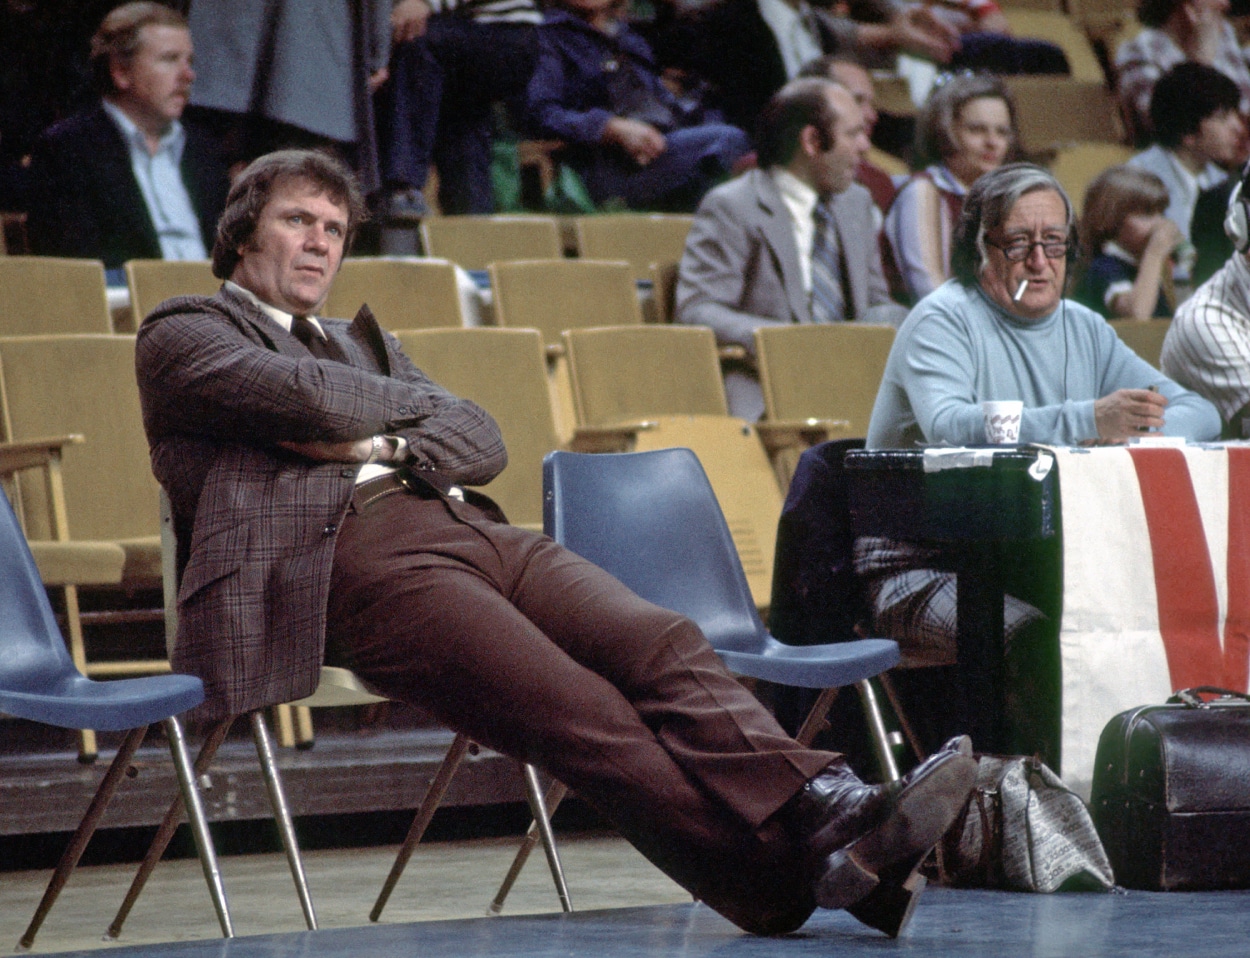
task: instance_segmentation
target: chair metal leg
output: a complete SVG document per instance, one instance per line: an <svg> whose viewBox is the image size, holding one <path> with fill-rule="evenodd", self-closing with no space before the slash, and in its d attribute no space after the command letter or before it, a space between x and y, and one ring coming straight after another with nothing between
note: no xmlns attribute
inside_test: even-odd
<svg viewBox="0 0 1250 958"><path fill-rule="evenodd" d="M172 801L152 840L127 893L105 935L106 939L118 939L129 914L172 838L181 819L186 791L184 787ZM207 771L217 751L227 735L233 720L229 719L216 724L210 731L203 744L193 767L193 776L197 782ZM213 889L210 880L210 894Z"/></svg>
<svg viewBox="0 0 1250 958"><path fill-rule="evenodd" d="M272 743L262 712L257 709L249 715L254 740L270 800L307 926L311 930L317 930L317 922L304 867L299 849L289 808L274 759Z"/></svg>
<svg viewBox="0 0 1250 958"><path fill-rule="evenodd" d="M917 759L921 761L928 757L923 745L906 715L888 672L883 672L878 677L901 727L904 736Z"/></svg>
<svg viewBox="0 0 1250 958"><path fill-rule="evenodd" d="M837 687L823 689L812 707L795 737L796 742L804 746L810 746L812 742L819 733L829 727L827 719L827 714L839 692Z"/></svg>
<svg viewBox="0 0 1250 958"><path fill-rule="evenodd" d="M877 755L882 775L886 781L895 781L900 777L891 745L889 741L875 692L869 680L862 680L857 686L864 708L870 732Z"/></svg>
<svg viewBox="0 0 1250 958"><path fill-rule="evenodd" d="M529 827L509 869L487 911L487 915L497 915L501 913L506 899L533 850L541 839L540 829L538 819L534 818ZM557 780L552 782L545 799L549 819L553 815L568 792L567 786Z"/></svg>
<svg viewBox="0 0 1250 958"><path fill-rule="evenodd" d="M463 734L457 734L449 750L430 785L369 916L371 921L377 922L393 890L421 839L462 761L470 745L469 739Z"/></svg>
<svg viewBox="0 0 1250 958"><path fill-rule="evenodd" d="M189 760L182 728L176 716L172 716L165 721L171 754L176 768L187 811L188 819L209 891L224 938L234 937L227 899L214 847L207 823L195 773Z"/></svg>
<svg viewBox="0 0 1250 958"><path fill-rule="evenodd" d="M147 725L128 732L60 860L31 921L19 942L18 950L27 950L32 947L37 933L77 864L128 769L132 758L146 735Z"/></svg>
<svg viewBox="0 0 1250 958"><path fill-rule="evenodd" d="M538 827L552 876L563 911L567 913L573 911L572 905L558 854L547 808L543 795L536 768L530 764L525 764L523 770L527 788L527 795L535 823Z"/></svg>
<svg viewBox="0 0 1250 958"><path fill-rule="evenodd" d="M75 665L84 676L90 674L86 660L85 645L77 586L67 585L62 590L65 606L65 614L69 649ZM78 759L81 763L88 764L96 760L98 753L97 736L94 730L84 729L79 731L79 754Z"/></svg>

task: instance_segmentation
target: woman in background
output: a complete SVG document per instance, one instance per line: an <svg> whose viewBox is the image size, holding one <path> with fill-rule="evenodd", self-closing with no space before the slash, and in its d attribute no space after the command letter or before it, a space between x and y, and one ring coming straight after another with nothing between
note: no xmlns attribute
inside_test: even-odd
<svg viewBox="0 0 1250 958"><path fill-rule="evenodd" d="M952 77L936 86L918 119L912 166L917 171L903 186L885 218L884 231L888 244L887 259L892 258L901 287L895 291L915 303L950 277L950 245L966 192L979 177L1014 157L1018 140L1016 112L1002 81L989 75L969 74Z"/></svg>

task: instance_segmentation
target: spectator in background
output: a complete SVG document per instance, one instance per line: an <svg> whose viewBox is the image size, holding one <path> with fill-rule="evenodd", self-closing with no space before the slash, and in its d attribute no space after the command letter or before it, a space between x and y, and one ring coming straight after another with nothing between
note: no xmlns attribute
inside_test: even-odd
<svg viewBox="0 0 1250 958"><path fill-rule="evenodd" d="M871 74L855 59L846 55L825 55L806 64L800 72L800 76L829 79L842 85L851 95L861 113L870 142L878 118ZM855 181L868 189L882 218L893 202L897 189L890 175L865 157L855 169Z"/></svg>
<svg viewBox="0 0 1250 958"><path fill-rule="evenodd" d="M969 74L950 77L936 87L918 118L912 164L917 171L901 189L885 220L885 234L903 292L914 302L921 299L951 276L951 244L967 190L982 176L1014 156L1019 142L1015 109L1003 84L996 77Z"/></svg>
<svg viewBox="0 0 1250 958"><path fill-rule="evenodd" d="M92 69L102 102L49 128L34 145L30 168L30 210L26 227L34 254L99 259L111 270L134 258L207 259L228 186L227 170L209 134L180 120L195 77L191 36L182 15L156 2L131 2L112 10L104 19L91 42Z"/></svg>
<svg viewBox="0 0 1250 958"><path fill-rule="evenodd" d="M893 7L882 0L869 0L854 7L850 17L838 17L810 5L804 0L720 0L699 14L696 41L690 53L690 69L710 80L717 92L717 102L730 122L752 130L758 115L771 96L789 80L796 78L804 64L824 54L849 54L869 62L904 51L941 63L949 61L959 46L958 30L941 21L928 6L917 5ZM861 19L881 22L855 22Z"/></svg>
<svg viewBox="0 0 1250 958"><path fill-rule="evenodd" d="M1163 74L1184 61L1214 67L1230 79L1239 91L1235 108L1243 112L1250 110L1250 59L1238 43L1232 26L1228 20L1229 0L1142 0L1136 14L1144 29L1121 45L1115 56L1118 98L1136 124L1139 136L1158 135L1151 107L1152 90Z"/></svg>
<svg viewBox="0 0 1250 958"><path fill-rule="evenodd" d="M196 44L198 81L191 100L196 116L211 124L221 138L231 163L246 162L270 150L287 147L327 147L352 163L368 193L380 186L371 93L386 80L392 30L393 0L190 0L188 22Z"/></svg>
<svg viewBox="0 0 1250 958"><path fill-rule="evenodd" d="M537 134L566 142L565 160L578 172L595 204L622 203L631 209L692 211L707 190L723 179L751 147L744 132L695 106L681 101L662 83L648 44L629 28L618 0L564 0L547 11L540 33L540 60L528 88L528 114Z"/></svg>
<svg viewBox="0 0 1250 958"><path fill-rule="evenodd" d="M749 360L724 369L730 413L752 421L763 414L763 399L754 365L756 328L769 324L859 322L898 325L907 311L889 299L875 236L871 196L852 177L869 143L860 111L845 88L824 79L802 78L787 85L772 98L761 117L756 136L760 167L710 192L696 214L679 268L676 301L676 321L712 327L720 344L742 346Z"/></svg>
<svg viewBox="0 0 1250 958"><path fill-rule="evenodd" d="M1176 225L1163 214L1170 200L1163 182L1154 174L1125 165L1110 168L1098 176L1088 188L1083 207L1081 227L1081 248L1084 267L1074 299L1108 318L1150 319L1171 317L1174 307L1165 291L1171 284L1172 259L1179 249L1188 245Z"/></svg>
<svg viewBox="0 0 1250 958"><path fill-rule="evenodd" d="M1150 113L1157 143L1128 160L1130 166L1153 173L1163 181L1170 198L1165 215L1176 224L1184 237L1190 237L1192 219L1199 193L1218 186L1227 179L1227 169L1237 167L1247 159L1246 124L1239 111L1240 95L1235 84L1219 71L1196 63L1182 63L1163 75L1155 86L1151 99ZM1177 282L1189 282L1190 276L1188 267L1177 270Z"/></svg>
<svg viewBox="0 0 1250 958"><path fill-rule="evenodd" d="M535 67L538 49L536 28L542 19L534 0L400 0L395 5L396 33L389 80L380 90L377 103L382 176L388 192L385 212L391 219L419 218L428 212L422 194L432 162L438 168L439 207L443 214L488 214L496 211L490 170L494 103L521 99Z"/></svg>

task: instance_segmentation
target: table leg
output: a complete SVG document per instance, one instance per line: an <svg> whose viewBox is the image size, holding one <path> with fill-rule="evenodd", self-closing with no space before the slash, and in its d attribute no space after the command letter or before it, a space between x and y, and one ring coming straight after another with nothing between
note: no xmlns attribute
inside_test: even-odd
<svg viewBox="0 0 1250 958"><path fill-rule="evenodd" d="M965 728L971 737L976 751L1001 753L1006 746L1003 724L1004 684L1004 587L999 562L1001 546L990 544L969 548L957 574L957 655L960 699Z"/></svg>

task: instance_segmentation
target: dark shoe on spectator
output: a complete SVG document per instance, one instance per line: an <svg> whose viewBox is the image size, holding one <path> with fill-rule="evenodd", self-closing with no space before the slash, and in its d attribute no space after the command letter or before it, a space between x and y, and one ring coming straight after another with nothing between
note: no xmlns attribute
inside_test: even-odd
<svg viewBox="0 0 1250 958"><path fill-rule="evenodd" d="M413 188L403 188L391 192L385 199L382 205L382 216L386 222L417 222L429 216L430 210L422 192Z"/></svg>
<svg viewBox="0 0 1250 958"><path fill-rule="evenodd" d="M964 807L975 782L976 765L967 736L954 739L898 781L872 787L860 781L844 762L836 763L807 783L791 803L791 820L808 852L816 901L824 908L846 908L862 922L895 937L905 928L925 882L916 869Z"/></svg>

